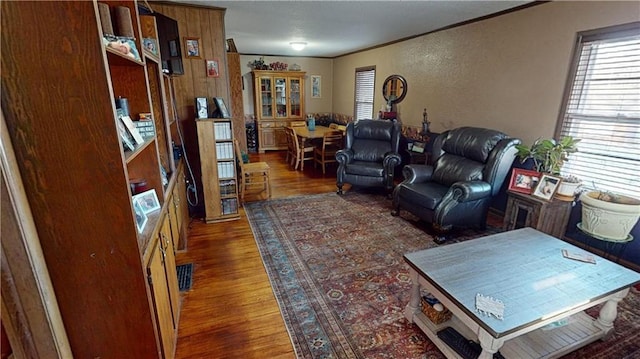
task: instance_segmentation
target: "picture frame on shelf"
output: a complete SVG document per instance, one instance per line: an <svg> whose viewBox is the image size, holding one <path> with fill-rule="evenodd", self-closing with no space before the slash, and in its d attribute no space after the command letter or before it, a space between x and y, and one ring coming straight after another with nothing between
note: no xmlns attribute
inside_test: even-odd
<svg viewBox="0 0 640 359"><path fill-rule="evenodd" d="M541 173L533 170L529 170L517 168L513 168L509 184L508 190L521 193L527 194L531 194L533 190L536 186L540 179Z"/></svg>
<svg viewBox="0 0 640 359"><path fill-rule="evenodd" d="M160 209L161 208L155 189L151 189L144 192L137 194L132 197L133 202L137 202L139 205L142 211L145 215Z"/></svg>
<svg viewBox="0 0 640 359"><path fill-rule="evenodd" d="M215 97L214 96L213 101L216 107L216 109L213 117L218 118L230 118L231 116L226 106L223 98L219 97Z"/></svg>
<svg viewBox="0 0 640 359"><path fill-rule="evenodd" d="M545 173L541 177L538 183L532 193L533 196L549 201L552 199L560 184L562 180L560 177L550 175Z"/></svg>
<svg viewBox="0 0 640 359"><path fill-rule="evenodd" d="M195 37L185 37L185 56L186 58L197 59L201 58L200 47L200 39Z"/></svg>
<svg viewBox="0 0 640 359"><path fill-rule="evenodd" d="M131 151L135 150L135 146L123 122L119 119L116 121L120 138L125 150Z"/></svg>
<svg viewBox="0 0 640 359"><path fill-rule="evenodd" d="M425 144L424 142L416 141L412 144L411 151L419 153L424 153L425 149Z"/></svg>
<svg viewBox="0 0 640 359"><path fill-rule="evenodd" d="M204 119L209 117L208 110L208 105L207 98L199 97L198 96L195 100L196 112L197 118L200 119Z"/></svg>
<svg viewBox="0 0 640 359"><path fill-rule="evenodd" d="M142 233L146 224L148 220L147 216L144 212L141 206L138 201L133 201L133 205L135 214L136 225L138 232L138 233Z"/></svg>
<svg viewBox="0 0 640 359"><path fill-rule="evenodd" d="M312 75L311 78L311 88L312 98L321 98L321 76L319 75Z"/></svg>
<svg viewBox="0 0 640 359"><path fill-rule="evenodd" d="M218 59L209 59L205 60L205 67L206 69L207 77L216 78L220 76L219 66L219 62Z"/></svg>
<svg viewBox="0 0 640 359"><path fill-rule="evenodd" d="M143 38L143 46L144 50L156 56L158 56L158 49L157 40L154 38Z"/></svg>
<svg viewBox="0 0 640 359"><path fill-rule="evenodd" d="M128 132L132 137L138 146L144 143L144 138L143 138L134 124L132 120L129 116L121 116L120 119L124 124Z"/></svg>

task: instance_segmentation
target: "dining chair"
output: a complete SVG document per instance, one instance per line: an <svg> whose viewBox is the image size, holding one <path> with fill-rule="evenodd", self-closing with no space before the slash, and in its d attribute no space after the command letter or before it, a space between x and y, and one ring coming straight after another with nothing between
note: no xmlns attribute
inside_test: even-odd
<svg viewBox="0 0 640 359"><path fill-rule="evenodd" d="M293 167L295 162L296 156L297 156L296 149L294 144L294 140L296 136L293 128L289 127L284 128L287 144L287 151L286 155L285 160L289 165Z"/></svg>
<svg viewBox="0 0 640 359"><path fill-rule="evenodd" d="M271 198L270 183L270 166L265 162L261 162L243 163L241 151L237 140L234 140L234 145L236 153L236 159L240 168L240 175L239 179L240 185L240 204L244 204L245 194L248 187L252 189L259 188L259 192L266 191L267 199Z"/></svg>
<svg viewBox="0 0 640 359"><path fill-rule="evenodd" d="M290 136L292 137L292 142L295 149L295 162L294 169L298 170L299 165L302 172L304 169L304 162L309 160L313 160L313 154L315 147L307 144L300 139L292 129Z"/></svg>
<svg viewBox="0 0 640 359"><path fill-rule="evenodd" d="M323 175L326 173L326 164L331 163L337 162L335 155L338 150L342 149L343 145L343 133L338 130L326 132L323 136L323 140L321 146L315 148L314 153L314 168L321 163Z"/></svg>

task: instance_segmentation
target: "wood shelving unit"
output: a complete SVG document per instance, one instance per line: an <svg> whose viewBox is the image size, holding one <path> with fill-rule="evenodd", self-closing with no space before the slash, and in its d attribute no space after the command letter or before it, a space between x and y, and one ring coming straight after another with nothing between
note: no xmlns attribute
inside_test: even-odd
<svg viewBox="0 0 640 359"><path fill-rule="evenodd" d="M12 96L3 97L3 113L18 162L18 166L36 227L72 353L79 358L126 358L173 357L179 316L180 295L177 289L174 252L186 235L185 219L188 214L183 164L173 158L172 143L179 139L176 123L173 119L170 83L161 72L158 57L143 50L142 38L157 36L153 17L138 16L138 1L100 1L109 6L112 15L117 7L126 7L131 15L135 45L141 57L135 59L103 45L102 25L97 1L57 1L53 2L2 2L3 21L2 44L10 56L2 56L3 92ZM156 134L131 151L125 150L120 139L115 101L119 96L128 99L130 117L135 121L142 114L151 114ZM130 179L144 179L149 190L155 190L162 209L149 213L144 230L138 233ZM2 324L20 327L22 323L6 322Z"/></svg>
<svg viewBox="0 0 640 359"><path fill-rule="evenodd" d="M237 171L236 160L242 161L236 158L233 140L234 140L233 124L231 118L221 119L200 119L196 121L197 125L198 139L200 153L206 216L205 221L209 223L239 219L239 207Z"/></svg>

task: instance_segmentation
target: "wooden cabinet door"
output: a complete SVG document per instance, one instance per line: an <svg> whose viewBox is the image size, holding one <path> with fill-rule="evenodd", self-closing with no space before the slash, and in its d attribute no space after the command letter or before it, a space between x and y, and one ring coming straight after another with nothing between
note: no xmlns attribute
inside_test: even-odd
<svg viewBox="0 0 640 359"><path fill-rule="evenodd" d="M172 318L175 330L178 327L180 295L175 260L175 253L171 237L171 230L168 214L163 221L159 236L160 245L163 249L165 273L165 281L167 285L171 309Z"/></svg>
<svg viewBox="0 0 640 359"><path fill-rule="evenodd" d="M288 117L292 119L299 119L303 118L304 113L304 109L303 98L304 100L303 91L304 89L302 79L301 77L289 77L288 80L288 106Z"/></svg>
<svg viewBox="0 0 640 359"><path fill-rule="evenodd" d="M178 186L175 186L169 199L167 208L168 212L168 217L170 224L170 230L171 245L174 251L178 249L178 245L180 241L180 223L178 213L178 208L176 200L177 194Z"/></svg>
<svg viewBox="0 0 640 359"><path fill-rule="evenodd" d="M256 101L257 107L255 110L257 115L259 119L266 118L274 118L274 109L273 104L274 100L273 93L273 78L270 76L261 76L256 78L255 91Z"/></svg>
<svg viewBox="0 0 640 359"><path fill-rule="evenodd" d="M181 166L178 175L173 197L176 208L178 228L179 230L179 238L178 243L173 243L177 245L177 250L186 250L187 246L187 239L188 235L187 230L190 218L187 197L187 188L185 179L184 168L185 167Z"/></svg>
<svg viewBox="0 0 640 359"><path fill-rule="evenodd" d="M279 149L286 148L287 148L287 144L286 133L284 127L279 127L274 130L275 144L275 146L279 148Z"/></svg>
<svg viewBox="0 0 640 359"><path fill-rule="evenodd" d="M261 131L260 141L259 145L261 149L272 149L276 147L277 147L276 139L275 134L275 130L272 128L263 128Z"/></svg>
<svg viewBox="0 0 640 359"><path fill-rule="evenodd" d="M162 347L163 358L170 358L174 355L176 339L176 334L170 301L169 290L167 284L165 269L165 263L161 239L156 244L151 255L147 268L147 273L152 293L156 319L159 334Z"/></svg>

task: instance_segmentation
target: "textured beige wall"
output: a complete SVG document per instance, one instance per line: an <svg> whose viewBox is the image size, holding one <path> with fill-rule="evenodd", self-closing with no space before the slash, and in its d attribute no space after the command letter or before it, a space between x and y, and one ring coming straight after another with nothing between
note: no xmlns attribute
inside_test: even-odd
<svg viewBox="0 0 640 359"><path fill-rule="evenodd" d="M275 62L281 62L286 63L290 66L296 64L301 65L301 71L306 71L305 86L305 113L319 113L332 112L333 68L333 59L302 57L286 57L264 56L264 63L269 64ZM249 55L241 55L240 58L242 73L244 81L243 99L245 115L255 115L254 106L251 69L248 65L248 63L258 60L261 56ZM311 75L317 75L321 76L321 98L311 98Z"/></svg>
<svg viewBox="0 0 640 359"><path fill-rule="evenodd" d="M640 1L619 2L604 1L592 2L559 1L544 4L483 21L431 34L380 48L335 59L334 68L333 112L352 114L354 106L354 70L358 67L376 65L376 88L374 110L379 110L384 103L381 92L383 80L390 74L401 74L408 80L408 92L404 101L397 106L404 125L419 126L422 119L422 110L426 107L435 132L463 125L488 127L497 129L521 138L527 144L541 136L552 136L558 116L577 32L640 20Z"/></svg>

